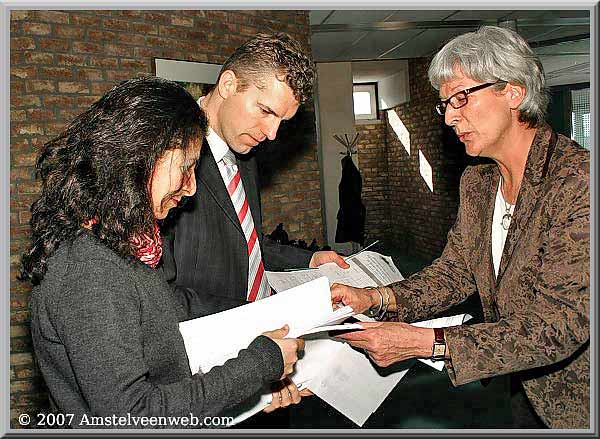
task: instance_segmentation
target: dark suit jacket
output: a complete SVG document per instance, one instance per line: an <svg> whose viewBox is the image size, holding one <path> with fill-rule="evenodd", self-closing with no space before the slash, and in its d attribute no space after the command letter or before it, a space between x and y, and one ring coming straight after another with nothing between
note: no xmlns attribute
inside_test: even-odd
<svg viewBox="0 0 600 439"><path fill-rule="evenodd" d="M494 272L491 253L491 230L494 206L500 176L497 164L472 166L463 173L460 188L460 207L456 222L448 235L448 242L440 258L424 270L393 286L399 308L398 319L408 322L424 319L466 299L470 294L479 293L486 323L447 328L445 334L451 360L446 362L448 374L455 385L503 374L517 373L536 412L551 428L588 428L590 403L589 350L590 253L589 210L590 153L561 134L554 143L551 128L546 126L538 129L530 150L513 217L504 247L497 279Z"/></svg>
<svg viewBox="0 0 600 439"><path fill-rule="evenodd" d="M163 271L168 281L175 285L179 300L195 310L195 317L222 311L246 303L248 268L247 243L233 205L209 146L205 139L202 147L199 161L196 167L197 192L178 213L171 225L164 230ZM257 165L253 155L237 156L238 167L259 240L266 269L275 270L308 265L312 253L295 247L280 245L262 237L262 220Z"/></svg>

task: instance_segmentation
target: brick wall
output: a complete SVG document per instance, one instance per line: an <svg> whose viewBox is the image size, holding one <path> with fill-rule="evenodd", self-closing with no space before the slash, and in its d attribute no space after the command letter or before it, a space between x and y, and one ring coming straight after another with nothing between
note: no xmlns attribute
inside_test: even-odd
<svg viewBox="0 0 600 439"><path fill-rule="evenodd" d="M40 146L61 131L71 119L85 109L118 81L141 75L153 74L153 57L212 63L222 63L233 50L250 37L261 31L287 31L308 46L309 25L307 11L133 11L44 11L20 10L11 12L10 28L11 98L11 178L10 182L11 272L11 367L11 426L17 428L16 416L20 413L36 414L47 402L42 381L34 364L28 326L29 314L27 308L30 287L15 280L19 259L27 244L28 236L29 206L39 193L40 185L34 178L33 166ZM265 177L263 200L265 208L265 231L269 231L279 222L285 222L291 239L315 237L321 242L323 238L320 198L320 190L313 111L310 103L288 129L281 132L280 139L290 134L289 140L267 145L259 157ZM264 154L275 149L277 154Z"/></svg>
<svg viewBox="0 0 600 439"><path fill-rule="evenodd" d="M437 93L431 86L427 78L428 59L416 59L409 62L410 93L410 101L393 108L410 133L411 151L410 157L390 125L386 123L388 144L390 219L391 238L395 246L428 260L432 260L440 255L445 245L447 232L455 221L458 208L458 190L459 180L466 164L466 156L463 145L459 143L455 135L443 124L443 120L434 111L434 105L437 99ZM420 149L433 169L433 182L434 192L432 193L420 175L418 153Z"/></svg>
<svg viewBox="0 0 600 439"><path fill-rule="evenodd" d="M366 209L366 217L365 228L366 244L378 239L387 244L389 239L390 211L389 196L387 136L386 123L372 123L368 124L357 124L355 127L360 139L357 144L358 162L363 181L362 201Z"/></svg>

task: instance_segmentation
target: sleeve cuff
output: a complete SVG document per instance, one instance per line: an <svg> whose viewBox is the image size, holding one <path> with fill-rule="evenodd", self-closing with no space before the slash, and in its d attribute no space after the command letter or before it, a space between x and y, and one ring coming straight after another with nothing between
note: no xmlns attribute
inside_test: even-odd
<svg viewBox="0 0 600 439"><path fill-rule="evenodd" d="M266 336L261 335L254 339L252 343L248 346L248 350L254 355L257 361L265 372L264 378L266 382L271 382L279 380L284 371L283 358L280 348L273 340Z"/></svg>

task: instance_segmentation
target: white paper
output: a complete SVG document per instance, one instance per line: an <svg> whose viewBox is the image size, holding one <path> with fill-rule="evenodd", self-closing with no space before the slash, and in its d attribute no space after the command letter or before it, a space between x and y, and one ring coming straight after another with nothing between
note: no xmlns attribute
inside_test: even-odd
<svg viewBox="0 0 600 439"><path fill-rule="evenodd" d="M345 259L350 267L344 270L334 263L323 264L317 268L283 272L266 272L269 283L275 291L284 291L315 279L321 276L327 276L330 285L334 283L340 283L356 287L379 286L387 285L404 279L402 275L393 262L392 258L375 252L367 251L362 251Z"/></svg>
<svg viewBox="0 0 600 439"><path fill-rule="evenodd" d="M318 338L314 340L306 340L305 351L314 360L309 362L298 361L295 374L291 376L294 381L303 381L313 393L335 408L358 425L362 426L373 412L377 409L406 373L408 369L392 373L386 376L380 375L366 355L350 347L347 343L331 338Z"/></svg>
<svg viewBox="0 0 600 439"><path fill-rule="evenodd" d="M247 347L260 333L280 328L285 324L289 325L291 334L300 334L307 330L326 324L331 324L334 313L331 302L331 296L327 279L322 277L311 282L255 302L218 313L180 323L179 328L183 337L192 374L201 371L205 373L215 366L222 365L226 360L236 357L238 352Z"/></svg>
<svg viewBox="0 0 600 439"><path fill-rule="evenodd" d="M184 340L191 372L207 373L212 367L224 364L228 359L235 358L241 349L246 348L257 336L266 331L277 329L288 323L290 328L287 337L298 337L308 333L345 329L360 329L358 324L344 325L337 325L353 314L352 308L348 306L333 310L329 285L325 276L315 280L261 300L242 306L204 317L179 323L179 328ZM225 415L234 417L233 426L262 410L270 404L272 395L266 388L263 395L258 395L227 411ZM304 357L296 363L305 362L310 363L311 355L305 352ZM303 388L303 381L294 382L299 388ZM316 362L322 361L317 357Z"/></svg>
<svg viewBox="0 0 600 439"><path fill-rule="evenodd" d="M472 318L472 316L468 314L459 314L454 316L442 317L438 318L419 322L412 323L413 326L428 328L438 328L456 326L461 325ZM438 361L434 362L429 359L418 359L422 362L439 371L440 371L444 368L445 362L443 361Z"/></svg>

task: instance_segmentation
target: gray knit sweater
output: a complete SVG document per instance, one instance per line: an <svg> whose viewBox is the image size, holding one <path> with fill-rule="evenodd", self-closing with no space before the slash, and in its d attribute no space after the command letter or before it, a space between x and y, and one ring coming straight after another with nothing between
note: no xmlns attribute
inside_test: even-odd
<svg viewBox="0 0 600 439"><path fill-rule="evenodd" d="M47 274L40 285L34 289L31 299L32 334L36 356L49 390L52 407L59 412L74 415L71 427L92 427L86 421L92 416L187 416L191 413L198 417L213 416L257 393L263 385L278 379L283 372L283 360L278 346L267 337L259 336L235 358L205 374L191 374L183 341L178 329L178 317L182 312L160 270L155 270L139 262L128 262L90 236L85 235L76 239L72 245L62 244L49 261ZM141 428L141 425L126 425L130 428Z"/></svg>

